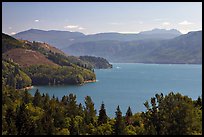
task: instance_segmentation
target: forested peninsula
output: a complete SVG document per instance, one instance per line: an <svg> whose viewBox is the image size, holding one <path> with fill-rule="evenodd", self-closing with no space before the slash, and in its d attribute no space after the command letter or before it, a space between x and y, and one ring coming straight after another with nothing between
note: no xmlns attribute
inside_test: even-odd
<svg viewBox="0 0 204 137"><path fill-rule="evenodd" d="M94 68L108 68L102 64L105 60L108 65L111 66L106 60L102 58L92 57L87 58L85 57L79 57L71 56L67 55L58 49L46 43L38 42L34 41L32 42L25 40L18 40L8 35L2 33L2 71L3 75L2 78L3 82L15 88L19 89L27 87L33 85L48 85L71 84L82 84L88 82L96 82L96 76L94 72ZM98 64L95 62L99 62ZM92 60L88 59L91 58Z"/></svg>

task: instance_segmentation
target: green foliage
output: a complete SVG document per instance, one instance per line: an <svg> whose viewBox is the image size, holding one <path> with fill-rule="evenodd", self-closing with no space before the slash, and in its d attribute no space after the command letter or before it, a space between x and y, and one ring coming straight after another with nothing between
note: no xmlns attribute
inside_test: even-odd
<svg viewBox="0 0 204 137"><path fill-rule="evenodd" d="M33 105L36 107L42 107L42 98L40 92L37 90L39 89L37 89L34 96L33 101Z"/></svg>
<svg viewBox="0 0 204 137"><path fill-rule="evenodd" d="M125 123L122 116L122 113L119 106L118 105L116 112L115 111L116 115L116 119L115 117L116 121L114 127L114 134L117 135L125 135L125 129L124 131L125 127Z"/></svg>
<svg viewBox="0 0 204 137"><path fill-rule="evenodd" d="M194 107L192 99L186 96L182 96L182 95L178 93L175 94L172 92L170 93L164 97L163 97L162 93L161 95L156 94L155 97L151 98L151 107L149 106L148 108L148 102L144 103L147 108L147 112L143 113L145 130L147 131L147 134L166 135L186 135L197 134L202 132L201 128L201 124L200 120L198 120L200 116L198 108Z"/></svg>
<svg viewBox="0 0 204 137"><path fill-rule="evenodd" d="M94 123L94 120L96 116L96 110L94 108L94 104L90 96L86 96L85 99L85 107L84 111L85 115L85 122L87 125L91 123Z"/></svg>
<svg viewBox="0 0 204 137"><path fill-rule="evenodd" d="M24 88L30 86L31 86L31 80L29 76L20 69L18 65L10 61L2 60L2 80L4 84L12 87L18 89Z"/></svg>
<svg viewBox="0 0 204 137"><path fill-rule="evenodd" d="M106 114L106 111L104 103L101 104L101 109L99 111L98 123L99 125L107 123L107 120L108 118Z"/></svg>
<svg viewBox="0 0 204 137"><path fill-rule="evenodd" d="M123 117L118 105L116 112L116 117L111 119L106 115L105 106L103 102L98 116L96 115L96 111L94 107L94 104L90 96L85 97L85 107L81 104L77 104L76 95L72 94L64 96L59 100L54 96L50 98L48 94L42 94L37 90L34 96L23 90L17 90L9 86L3 85L2 90L2 135L154 135L202 135L202 102L201 97L194 101L190 98L177 93L170 93L165 96L157 94L151 98L150 103L148 101L144 103L147 108L147 111L133 114L129 106L125 116Z"/></svg>
<svg viewBox="0 0 204 137"><path fill-rule="evenodd" d="M110 64L109 63L107 60L101 57L87 56L80 56L80 59L89 63L94 67L92 68L99 69L103 69L112 68L112 65ZM85 68L87 68L86 66Z"/></svg>
<svg viewBox="0 0 204 137"><path fill-rule="evenodd" d="M113 130L112 125L108 123L103 123L105 124L102 124L96 128L95 132L97 132L93 134L100 135L113 135Z"/></svg>
<svg viewBox="0 0 204 137"><path fill-rule="evenodd" d="M53 62L59 65L59 67L54 66L38 65L32 65L28 67L20 68L18 64L14 63L12 59L8 58L8 56L3 56L2 66L3 70L3 72L2 70L3 75L2 79L4 84L19 89L24 88L28 86L31 86L31 83L35 85L43 85L54 84L52 85L61 84L82 84L86 82L87 81L91 81L96 79L96 77L92 70L92 65L79 59L78 57L71 56L67 56L61 51L48 45L38 42L33 41L33 42L18 40L12 37L2 33L2 53L14 48L20 48L34 51L38 52L42 54L48 59ZM28 63L32 64L32 62ZM52 50L47 50L50 49Z"/></svg>
<svg viewBox="0 0 204 137"><path fill-rule="evenodd" d="M23 44L23 43L10 36L3 33L2 34L2 53L3 53L11 49L16 48L20 48Z"/></svg>
<svg viewBox="0 0 204 137"><path fill-rule="evenodd" d="M132 123L132 119L131 119L133 114L132 113L130 106L129 106L127 111L126 114L125 118L126 122L125 120L126 124L127 125L133 124Z"/></svg>
<svg viewBox="0 0 204 137"><path fill-rule="evenodd" d="M95 80L96 78L95 74L91 71L86 69L81 68L75 65L71 66L67 66L59 67L43 65L35 65L27 68L24 68L24 71L31 77L33 86L34 85L46 85L50 84L54 85L61 84L81 84L89 80Z"/></svg>

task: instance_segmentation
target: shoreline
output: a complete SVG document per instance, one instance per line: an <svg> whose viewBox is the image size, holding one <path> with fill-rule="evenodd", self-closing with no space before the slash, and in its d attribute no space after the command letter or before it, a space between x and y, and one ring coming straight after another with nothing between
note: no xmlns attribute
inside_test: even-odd
<svg viewBox="0 0 204 137"><path fill-rule="evenodd" d="M88 81L84 81L84 83L89 83L96 82L96 80L86 80Z"/></svg>
<svg viewBox="0 0 204 137"><path fill-rule="evenodd" d="M30 86L26 87L19 90L29 90L33 88L35 86Z"/></svg>
<svg viewBox="0 0 204 137"><path fill-rule="evenodd" d="M123 62L125 63L119 62L113 62L110 64L153 64L162 65L162 64L166 65L164 64L169 65L167 64L175 65L173 64L177 65L175 64L182 65L202 65L202 63L141 63L137 62L139 63L133 62Z"/></svg>
<svg viewBox="0 0 204 137"><path fill-rule="evenodd" d="M97 80L89 80L85 81L82 83L78 85L80 85L87 84L85 83L90 83L97 82ZM21 89L19 90L29 90L35 87L33 86L29 86ZM55 84L55 86L56 86L56 85Z"/></svg>

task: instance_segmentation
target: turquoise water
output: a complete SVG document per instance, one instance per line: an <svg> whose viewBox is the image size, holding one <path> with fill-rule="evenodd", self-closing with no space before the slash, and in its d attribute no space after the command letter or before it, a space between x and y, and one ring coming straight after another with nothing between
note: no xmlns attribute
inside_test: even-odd
<svg viewBox="0 0 204 137"><path fill-rule="evenodd" d="M86 95L91 96L97 110L97 116L101 104L103 100L106 110L108 116L114 117L117 105L119 105L124 116L126 112L129 105L134 113L142 111L145 111L144 102L152 97L157 93L161 93L161 92L165 95L171 91L178 92L184 95L187 95L193 99L197 99L198 96L202 96L202 65L175 64L149 64L127 63L113 63L113 69L107 69L95 70L97 82L93 83L88 83L81 86L71 86L67 85L53 86L36 86L29 92L33 95L37 88L42 93L48 93L51 97L53 94L60 99L63 95L67 95L70 93L74 93L77 97L77 102L84 104L84 99Z"/></svg>

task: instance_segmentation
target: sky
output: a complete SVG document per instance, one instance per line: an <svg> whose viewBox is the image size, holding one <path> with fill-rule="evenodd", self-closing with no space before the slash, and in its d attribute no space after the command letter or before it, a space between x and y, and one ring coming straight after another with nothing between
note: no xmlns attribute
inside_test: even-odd
<svg viewBox="0 0 204 137"><path fill-rule="evenodd" d="M185 34L192 31L202 30L202 2L2 2L2 32L11 35L33 28L33 29L50 30L76 31L81 32L85 34L93 34L107 32L132 33L137 33L143 31L151 30L155 28L166 29L176 29Z"/></svg>

